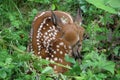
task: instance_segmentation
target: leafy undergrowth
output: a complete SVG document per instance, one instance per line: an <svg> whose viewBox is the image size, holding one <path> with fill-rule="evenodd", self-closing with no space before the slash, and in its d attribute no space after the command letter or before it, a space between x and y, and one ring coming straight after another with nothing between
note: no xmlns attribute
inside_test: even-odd
<svg viewBox="0 0 120 80"><path fill-rule="evenodd" d="M7 0L1 0L0 3L0 80L120 80L120 22L120 15L119 17L120 11L120 4L119 0L102 0L98 2L96 1L98 0L66 0L68 1L62 0L63 1L57 0ZM37 12L41 11L50 10L55 10L55 9L69 12L71 15L75 16L77 8L81 8L83 15L83 25L81 25L85 28L85 32L81 54L82 58L80 62L74 60L73 58L66 56L65 59L73 64L72 66L65 66L60 64L47 61L36 56L31 52L31 53L26 52L26 48L29 41L29 34L32 22L33 19ZM61 66L62 66L68 69L68 72L67 72L63 74L55 74L53 70L49 65L51 63L55 64Z"/></svg>

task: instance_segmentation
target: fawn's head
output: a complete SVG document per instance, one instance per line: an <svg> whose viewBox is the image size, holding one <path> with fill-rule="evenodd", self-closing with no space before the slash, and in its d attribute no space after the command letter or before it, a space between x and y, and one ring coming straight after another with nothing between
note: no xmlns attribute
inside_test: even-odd
<svg viewBox="0 0 120 80"><path fill-rule="evenodd" d="M66 25L65 21L60 18L55 14L53 13L55 12L50 12L52 13L51 17L52 15L52 21L54 25L56 25L57 28L62 35L61 34L61 38L62 38L68 42L72 49L72 54L76 59L81 57L80 56L79 54L81 49L83 37L84 32L84 28L82 26L81 28L82 19L80 10L78 9L75 21L67 24Z"/></svg>

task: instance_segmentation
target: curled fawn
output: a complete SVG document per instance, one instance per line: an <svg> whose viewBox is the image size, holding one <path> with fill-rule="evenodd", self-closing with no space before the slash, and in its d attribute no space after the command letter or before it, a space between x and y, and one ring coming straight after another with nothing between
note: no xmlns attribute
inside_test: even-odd
<svg viewBox="0 0 120 80"><path fill-rule="evenodd" d="M77 16L75 21L74 22L71 16L71 15L65 12L59 11L47 11L40 13L37 14L33 21L30 35L31 39L31 42L28 47L28 51L34 51L34 54L39 56L41 58L59 63L63 65L70 65L68 66L72 65L64 59L65 55L67 54L74 57L75 58L79 58L79 54L81 49L82 41L84 32L84 28L80 26L81 20L80 11L78 10ZM52 67L53 67L54 71L58 73L64 73L67 69L64 68L60 66L52 64L49 65Z"/></svg>

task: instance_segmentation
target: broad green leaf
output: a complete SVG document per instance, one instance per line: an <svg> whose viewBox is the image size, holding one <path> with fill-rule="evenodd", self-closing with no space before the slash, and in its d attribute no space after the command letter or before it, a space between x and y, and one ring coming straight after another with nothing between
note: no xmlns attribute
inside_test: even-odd
<svg viewBox="0 0 120 80"><path fill-rule="evenodd" d="M107 3L111 5L109 6L112 6L114 8L119 8L120 10L120 0L111 0Z"/></svg>
<svg viewBox="0 0 120 80"><path fill-rule="evenodd" d="M54 10L55 10L56 7L55 4L52 4L51 9Z"/></svg>
<svg viewBox="0 0 120 80"><path fill-rule="evenodd" d="M76 63L75 59L70 57L68 56L70 55L66 55L65 58L65 60L74 64Z"/></svg>
<svg viewBox="0 0 120 80"><path fill-rule="evenodd" d="M112 72L110 73L114 74L115 63L114 63L110 61L108 62L104 62L106 63L102 65L102 68L106 70Z"/></svg>
<svg viewBox="0 0 120 80"><path fill-rule="evenodd" d="M43 73L51 74L53 71L54 70L50 67L46 67L42 72Z"/></svg>
<svg viewBox="0 0 120 80"><path fill-rule="evenodd" d="M92 4L98 8L102 9L109 12L110 13L117 14L117 11L113 8L109 6L105 5L103 0L86 0L87 2Z"/></svg>

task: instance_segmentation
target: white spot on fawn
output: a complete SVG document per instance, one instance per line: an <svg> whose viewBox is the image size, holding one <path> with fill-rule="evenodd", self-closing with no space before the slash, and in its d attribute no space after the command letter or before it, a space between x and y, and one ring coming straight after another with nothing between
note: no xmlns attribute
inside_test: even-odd
<svg viewBox="0 0 120 80"><path fill-rule="evenodd" d="M37 53L40 54L40 52Z"/></svg>
<svg viewBox="0 0 120 80"><path fill-rule="evenodd" d="M54 61L57 61L59 59L56 57L55 56Z"/></svg>
<svg viewBox="0 0 120 80"><path fill-rule="evenodd" d="M63 54L62 50L61 52L60 50L60 54Z"/></svg>
<svg viewBox="0 0 120 80"><path fill-rule="evenodd" d="M71 46L69 46L69 49L71 49Z"/></svg>
<svg viewBox="0 0 120 80"><path fill-rule="evenodd" d="M60 58L59 59L59 60L62 64L63 60Z"/></svg>
<svg viewBox="0 0 120 80"><path fill-rule="evenodd" d="M37 39L37 42L39 42L39 39Z"/></svg>
<svg viewBox="0 0 120 80"><path fill-rule="evenodd" d="M39 36L36 36L36 38L39 38Z"/></svg>
<svg viewBox="0 0 120 80"><path fill-rule="evenodd" d="M38 17L43 16L45 13L46 12L42 12Z"/></svg>
<svg viewBox="0 0 120 80"><path fill-rule="evenodd" d="M54 51L54 54L56 54L56 51Z"/></svg>
<svg viewBox="0 0 120 80"><path fill-rule="evenodd" d="M54 69L56 69L57 68L55 64Z"/></svg>
<svg viewBox="0 0 120 80"><path fill-rule="evenodd" d="M62 42L60 43L58 44L62 46L65 44Z"/></svg>
<svg viewBox="0 0 120 80"><path fill-rule="evenodd" d="M40 40L43 41L43 39Z"/></svg>
<svg viewBox="0 0 120 80"><path fill-rule="evenodd" d="M45 24L48 26L49 26L49 24Z"/></svg>
<svg viewBox="0 0 120 80"><path fill-rule="evenodd" d="M40 45L39 41L37 44L38 45Z"/></svg>
<svg viewBox="0 0 120 80"><path fill-rule="evenodd" d="M64 48L67 49L66 45L64 45Z"/></svg>
<svg viewBox="0 0 120 80"><path fill-rule="evenodd" d="M54 55L51 55L51 57L54 57Z"/></svg>
<svg viewBox="0 0 120 80"><path fill-rule="evenodd" d="M43 30L47 29L45 28L44 26Z"/></svg>
<svg viewBox="0 0 120 80"><path fill-rule="evenodd" d="M46 60L49 60L49 57L46 57Z"/></svg>
<svg viewBox="0 0 120 80"><path fill-rule="evenodd" d="M56 50L59 51L59 49Z"/></svg>
<svg viewBox="0 0 120 80"><path fill-rule="evenodd" d="M55 46L58 48L61 46L57 45Z"/></svg>
<svg viewBox="0 0 120 80"><path fill-rule="evenodd" d="M47 31L46 33L45 31L45 35L48 35Z"/></svg>
<svg viewBox="0 0 120 80"><path fill-rule="evenodd" d="M48 17L48 19L51 19L51 17Z"/></svg>

